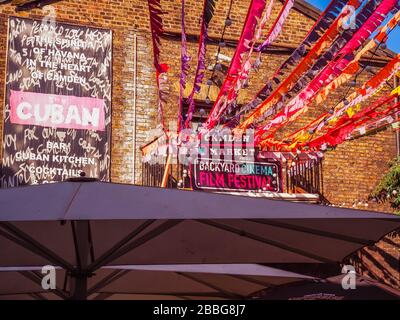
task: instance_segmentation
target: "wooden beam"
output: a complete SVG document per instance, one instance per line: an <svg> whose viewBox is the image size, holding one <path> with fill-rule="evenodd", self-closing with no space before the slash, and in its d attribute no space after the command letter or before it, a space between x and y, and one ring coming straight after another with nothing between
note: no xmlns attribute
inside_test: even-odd
<svg viewBox="0 0 400 320"><path fill-rule="evenodd" d="M42 8L47 5L62 1L63 0L36 0L32 1L27 1L23 3L16 6L16 12L25 11L31 10L37 8Z"/></svg>
<svg viewBox="0 0 400 320"><path fill-rule="evenodd" d="M270 47L266 49L263 53L267 54L280 55L284 54L289 55L298 47L295 45L283 43L273 43ZM380 55L380 56L361 58L360 61L363 64L369 63L368 64L374 67L382 67L386 65L391 59L387 56ZM165 31L161 36L161 38L171 41L181 41L181 32L173 31ZM227 47L236 48L238 44L238 40L232 38L228 38L223 40L225 41ZM199 39L199 35L195 34L187 34L187 41L191 43L198 43ZM220 40L219 38L214 37L210 36L207 41L207 44L218 45Z"/></svg>

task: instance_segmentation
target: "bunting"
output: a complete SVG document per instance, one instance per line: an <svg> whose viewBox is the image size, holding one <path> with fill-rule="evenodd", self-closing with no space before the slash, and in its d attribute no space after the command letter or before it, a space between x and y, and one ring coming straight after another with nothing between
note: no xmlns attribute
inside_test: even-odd
<svg viewBox="0 0 400 320"><path fill-rule="evenodd" d="M263 43L255 49L255 51L260 52L264 50L270 46L273 43L280 33L283 26L290 12L290 11L294 4L294 0L286 0L278 16L278 17L274 23L267 37Z"/></svg>
<svg viewBox="0 0 400 320"><path fill-rule="evenodd" d="M166 74L168 70L168 66L165 64L160 64L159 60L160 50L160 37L163 32L163 24L162 15L163 13L161 9L160 0L148 0L148 5L150 17L150 26L152 38L153 52L153 64L156 70L156 81L158 92L158 109L159 121L161 125L164 132L167 132L165 125L164 116L164 107L166 103L166 97L168 93L167 80Z"/></svg>
<svg viewBox="0 0 400 320"><path fill-rule="evenodd" d="M186 81L187 75L189 71L189 61L191 60L187 50L187 42L185 26L185 0L181 0L181 34L182 32L181 39L181 63L180 86L179 100L178 121L178 132L180 132L183 125L183 118L182 114L183 108L183 94L186 87Z"/></svg>
<svg viewBox="0 0 400 320"><path fill-rule="evenodd" d="M308 145L311 149L320 148L322 144L326 144L333 147L339 144L348 139L350 134L357 128L363 125L372 119L384 117L377 121L387 120L388 115L389 116L400 107L400 103L396 103L392 104L381 111L378 111L377 109L390 102L394 100L394 98L398 96L398 94L392 96L383 98L379 100L369 107L350 117L346 115L340 120L334 128L330 130L325 134L309 142Z"/></svg>
<svg viewBox="0 0 400 320"><path fill-rule="evenodd" d="M280 102L288 91L293 88L296 83L305 72L310 69L322 54L326 48L328 48L336 38L340 30L339 26L342 18L348 14L348 11L341 12L325 31L322 36L321 35L307 54L307 44L319 36L317 32L311 33L295 52L294 59L290 58L287 60L291 62L285 62L263 89L259 92L254 100L245 107L245 112L256 109L249 117L238 126L238 130L243 130L252 125L255 121L255 119L260 118L265 112L267 110ZM277 77L290 63L299 61L301 60L294 70L280 83ZM316 25L316 30L321 30L317 27L323 28L327 22L331 19L331 11L327 11L326 18ZM273 82L280 84L274 91L273 89ZM332 10L335 9L341 9L341 7L332 6ZM340 2L342 7L347 2ZM359 6L359 1L353 4Z"/></svg>
<svg viewBox="0 0 400 320"><path fill-rule="evenodd" d="M353 38L340 52L337 58L329 63L319 75L310 82L306 88L286 105L284 110L279 113L270 121L265 125L259 129L256 135L258 140L259 138L268 131L270 136L279 128L283 125L297 118L298 116L306 111L308 106L321 87L327 85L334 80L337 75L354 59L353 55L348 53L354 51L359 48L372 33L375 29L376 30L383 21L387 14L396 6L397 2L396 0L384 0L363 26L356 33Z"/></svg>
<svg viewBox="0 0 400 320"><path fill-rule="evenodd" d="M251 67L258 68L261 62L261 53L274 42L279 35L294 3L294 0L286 0L277 18L267 34L265 41L257 47L255 47L256 44L261 37L261 33L270 17L273 5L273 0L271 0L261 20L258 24L258 28L252 40L246 40L246 44L248 48L248 51L242 54L241 57L242 65L239 71L239 77L236 78L236 84L233 85L234 90L228 93L224 106L218 116L220 118L228 105L228 113L230 113L237 108L235 103L239 90L245 86ZM251 55L253 51L259 52L258 57L252 64L250 61ZM233 108L229 107L233 104Z"/></svg>
<svg viewBox="0 0 400 320"><path fill-rule="evenodd" d="M400 92L400 86L363 109L361 104L378 95L388 81L400 72L400 55L397 56L370 79L340 102L333 108L302 128L278 141L274 138L277 130L305 113L312 103L321 104L327 100L330 94L345 84L361 72L360 60L387 40L389 33L400 23L400 12L396 11L384 27L378 28L393 9L399 9L399 0L332 0L327 8L316 22L302 42L275 72L271 78L250 102L239 109L236 102L239 92L245 85L252 69L257 69L261 62L261 54L277 39L290 12L294 5L294 0L286 0L276 19L259 45L265 26L269 20L275 0L256 0L251 0L241 35L220 91L201 133L209 131L219 123L235 129L235 133L239 133L249 127L256 128L255 143L269 150L275 151L324 150L328 146L334 146L346 140L366 134L372 130L395 122L400 113L400 104L397 99ZM190 126L195 108L194 97L199 92L205 75L206 46L209 24L214 14L216 0L203 0L203 11L201 19L196 71L194 75L193 88L188 97L188 113L183 115L183 97L187 82L190 58L187 48L185 17L185 0L181 0L181 60L178 119L178 132ZM159 0L148 0L153 50L154 54L153 63L155 68L158 91L158 106L161 125L166 134L163 115L167 92L167 77L168 65L160 63L160 37L163 31L162 11ZM353 6L357 11L355 28L343 28L343 18L348 16L349 11L343 10L347 4ZM251 112L246 119L241 118Z"/></svg>
<svg viewBox="0 0 400 320"><path fill-rule="evenodd" d="M205 62L206 54L206 43L208 35L208 28L212 18L214 14L215 6L217 0L204 0L201 28L200 31L200 36L198 54L198 59L197 66L194 78L193 88L188 98L188 113L185 121L184 128L189 128L193 115L195 108L194 98L195 94L199 93L200 91L206 68Z"/></svg>
<svg viewBox="0 0 400 320"><path fill-rule="evenodd" d="M228 94L233 88L238 76L241 65L242 54L248 50L248 43L253 37L256 26L266 5L266 0L251 0L240 39L228 70L224 83L223 83L218 96L216 100L205 125L208 130L215 126L222 111L224 111L227 105L227 100L229 99Z"/></svg>
<svg viewBox="0 0 400 320"><path fill-rule="evenodd" d="M360 111L360 104L365 101L378 94L379 92L389 80L393 78L400 70L400 54L393 59L373 77L364 83L361 87L351 94L343 101L342 101L331 111L323 114L306 126L291 135L284 138L280 141L277 141L271 138L262 141L261 145L264 149L266 146L280 149L291 150L306 145L308 146L308 142L319 132L325 127L332 125L336 125L341 117L346 113L351 119L356 112ZM392 90L390 99L392 99L394 94L398 94L400 90ZM378 100L378 103L385 101L383 100Z"/></svg>

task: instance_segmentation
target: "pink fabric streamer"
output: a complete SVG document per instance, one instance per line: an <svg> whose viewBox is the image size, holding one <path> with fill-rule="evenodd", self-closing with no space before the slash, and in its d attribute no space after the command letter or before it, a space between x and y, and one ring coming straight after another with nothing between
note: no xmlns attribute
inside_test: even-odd
<svg viewBox="0 0 400 320"><path fill-rule="evenodd" d="M332 60L316 78L312 80L308 86L303 90L293 99L289 103L284 110L279 113L268 123L264 126L258 129L256 135L258 141L262 135L274 128L276 129L286 122L294 120L305 108L322 86L328 85L339 74L340 74L353 58L353 54L378 27L383 21L387 15L397 4L397 0L384 0L379 6L373 14L339 53L336 57L340 58Z"/></svg>
<svg viewBox="0 0 400 320"><path fill-rule="evenodd" d="M181 64L180 87L179 101L178 120L178 133L181 129L183 124L183 118L182 114L183 106L183 94L186 87L186 80L189 69L189 65L190 57L187 51L187 43L185 27L185 19L184 21L185 13L185 0L180 0L182 1L181 10L181 27L182 31L181 46Z"/></svg>
<svg viewBox="0 0 400 320"><path fill-rule="evenodd" d="M254 32L257 25L257 20L259 20L266 5L266 0L252 0L247 15L246 20L237 48L233 57L224 82L221 88L218 96L212 109L205 125L209 129L215 126L221 113L226 107L226 100L221 98L224 96L233 88L239 74L242 64L241 62L242 54L248 50L248 45L246 45L246 40L249 41L253 38Z"/></svg>
<svg viewBox="0 0 400 320"><path fill-rule="evenodd" d="M161 15L163 14L161 7L160 0L148 0L148 5L150 17L150 27L152 36L153 52L153 63L156 70L156 80L158 91L158 110L159 120L161 124L163 131L167 133L165 125L164 116L164 112L163 112L166 101L167 90L166 85L167 80L166 73L168 70L168 65L159 63L160 48L160 36L163 31L163 23Z"/></svg>
<svg viewBox="0 0 400 320"><path fill-rule="evenodd" d="M264 50L272 44L276 39L280 33L284 23L286 20L294 4L294 0L286 0L286 1L282 9L279 14L279 16L272 27L265 41L259 46L255 49L255 51L260 52Z"/></svg>
<svg viewBox="0 0 400 320"><path fill-rule="evenodd" d="M226 93L225 103L227 107L232 104L236 100L240 90L241 90L247 80L249 76L250 71L253 66L251 59L252 54L255 48L254 47L262 35L262 31L269 19L271 15L274 0L270 0L270 2L261 20L258 24L258 27L254 34L254 38L250 40L245 40L245 45L248 50L241 54L241 67L236 78L234 83L232 84L233 88ZM224 111L222 109L221 113Z"/></svg>
<svg viewBox="0 0 400 320"><path fill-rule="evenodd" d="M197 67L194 79L194 83L192 91L188 98L188 114L186 120L184 124L184 128L188 128L192 119L195 108L194 95L200 92L202 83L204 76L206 68L205 62L206 54L206 41L208 37L208 26L211 20L214 13L215 4L215 0L204 0L204 7L202 17L202 21L200 35L198 54L198 60Z"/></svg>

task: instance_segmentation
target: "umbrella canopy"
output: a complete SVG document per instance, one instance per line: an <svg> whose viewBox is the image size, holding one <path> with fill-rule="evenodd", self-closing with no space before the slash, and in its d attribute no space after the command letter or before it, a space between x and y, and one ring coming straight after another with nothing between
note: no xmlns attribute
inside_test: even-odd
<svg viewBox="0 0 400 320"><path fill-rule="evenodd" d="M86 279L101 267L113 265L197 264L340 263L345 257L364 246L373 244L383 236L400 226L400 217L391 215L306 204L205 193L96 182L84 182L79 181L0 190L0 248L0 267L17 267L55 265L67 270L69 275L75 279ZM87 282L80 292L88 291Z"/></svg>
<svg viewBox="0 0 400 320"><path fill-rule="evenodd" d="M267 300L400 300L400 291L385 285L366 277L360 275L356 275L356 285L355 289L343 290L342 283L343 275L339 275L320 281L306 282L300 281L300 282L283 285L279 287L265 289L263 293L259 293L259 298Z"/></svg>
<svg viewBox="0 0 400 320"><path fill-rule="evenodd" d="M312 277L265 266L248 264L216 265L146 265L102 267L88 280L88 298L96 300L101 299L158 299L162 300L179 299L243 299L260 290L289 283L313 279ZM70 296L68 288L65 282L65 272L61 269L56 270L57 289L53 290L44 290L41 285L41 268L27 267L25 268L0 268L0 299L66 299Z"/></svg>

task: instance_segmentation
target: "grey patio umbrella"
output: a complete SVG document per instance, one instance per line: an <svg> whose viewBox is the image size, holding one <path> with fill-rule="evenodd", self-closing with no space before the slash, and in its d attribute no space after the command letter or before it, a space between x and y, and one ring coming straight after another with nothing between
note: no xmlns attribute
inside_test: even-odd
<svg viewBox="0 0 400 320"><path fill-rule="evenodd" d="M17 267L55 265L65 269L75 284L73 292L75 297L86 297L87 279L102 267L112 265L221 264L326 263L337 264L350 254L364 246L373 244L383 236L400 226L400 217L390 215L315 205L205 193L96 182L78 181L0 190L0 267Z"/></svg>
<svg viewBox="0 0 400 320"><path fill-rule="evenodd" d="M195 265L152 265L118 266L104 267L98 270L88 281L88 299L158 299L162 300L179 299L243 299L260 290L284 284L313 279L312 277L260 265L242 264L229 264L225 265L217 264L199 264ZM65 283L65 270L60 269L56 270L57 289L53 290L44 290L41 285L43 276L40 272L42 268L26 267L24 268L0 268L0 300L5 299L66 299L71 298L67 283Z"/></svg>
<svg viewBox="0 0 400 320"><path fill-rule="evenodd" d="M356 275L356 285L354 289L343 289L342 284L343 275L337 275L323 280L310 282L301 281L294 283L290 283L277 287L271 287L263 290L263 292L258 293L259 299L272 300L400 300L400 291L366 277L360 275Z"/></svg>

